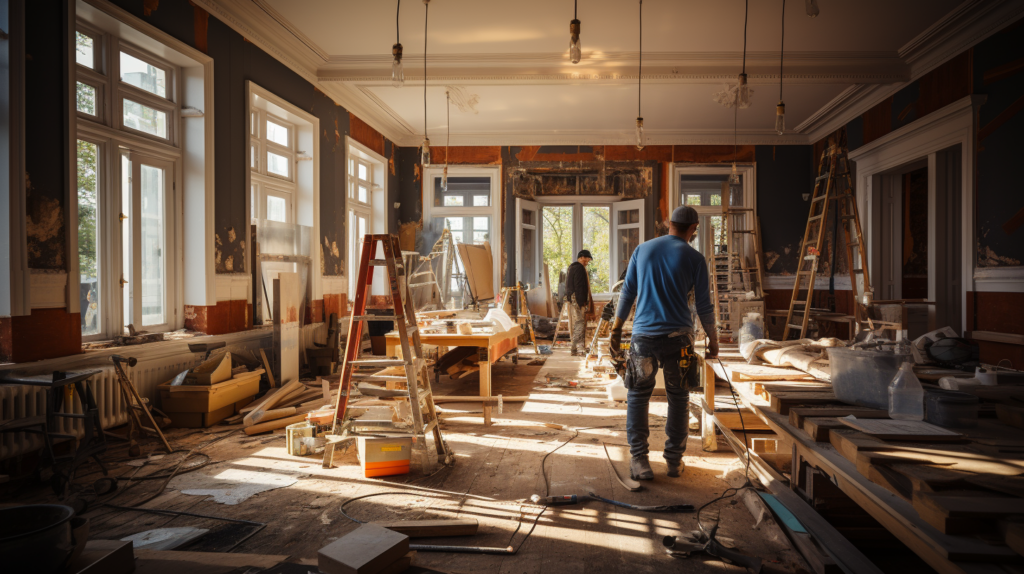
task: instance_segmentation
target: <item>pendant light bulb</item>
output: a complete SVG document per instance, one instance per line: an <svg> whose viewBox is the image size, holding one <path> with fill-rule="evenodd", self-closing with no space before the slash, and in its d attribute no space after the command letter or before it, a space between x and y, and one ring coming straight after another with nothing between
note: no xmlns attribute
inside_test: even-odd
<svg viewBox="0 0 1024 574"><path fill-rule="evenodd" d="M404 86L404 69L402 61L403 50L402 44L398 43L393 45L393 56L394 56L392 68L392 85L397 88Z"/></svg>
<svg viewBox="0 0 1024 574"><path fill-rule="evenodd" d="M785 106L784 102L780 100L777 106L777 111L775 125L775 130L778 135L783 135L785 128Z"/></svg>
<svg viewBox="0 0 1024 574"><path fill-rule="evenodd" d="M735 162L732 163L732 168L731 172L729 176L729 183L732 185L736 185L740 184L740 176Z"/></svg>
<svg viewBox="0 0 1024 574"><path fill-rule="evenodd" d="M636 148L638 151L644 149L645 145L645 139L643 121L643 117L638 117L636 120Z"/></svg>
<svg viewBox="0 0 1024 574"><path fill-rule="evenodd" d="M445 165L442 175L441 184L441 190L445 193L448 189L448 167L449 166Z"/></svg>
<svg viewBox="0 0 1024 574"><path fill-rule="evenodd" d="M580 37L580 31L581 25L579 19L573 19L570 23L570 46L569 50L570 58L572 64L578 64L581 60L582 55Z"/></svg>
<svg viewBox="0 0 1024 574"><path fill-rule="evenodd" d="M431 155L430 146L430 142L429 138L426 138L421 145L420 151L421 155L421 166L426 167L430 165Z"/></svg>
<svg viewBox="0 0 1024 574"><path fill-rule="evenodd" d="M820 12L818 5L817 0L805 0L805 5L806 13L808 17L814 18L818 16Z"/></svg>

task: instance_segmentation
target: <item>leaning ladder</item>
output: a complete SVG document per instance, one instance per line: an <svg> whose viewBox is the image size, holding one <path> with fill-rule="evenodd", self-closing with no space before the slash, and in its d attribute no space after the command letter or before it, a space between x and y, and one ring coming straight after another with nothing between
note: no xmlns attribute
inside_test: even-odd
<svg viewBox="0 0 1024 574"><path fill-rule="evenodd" d="M426 473L433 469L434 463L427 450L427 433L432 433L437 456L445 463L450 455L440 432L414 309L409 293L408 284L400 280L406 269L395 261L401 253L398 237L394 235L364 235L354 303L348 330L347 345L341 369L341 375L332 434L341 437L363 434L393 437L410 437L414 438L413 455L420 457L419 464ZM408 389L391 391L388 395L408 401L412 418L412 429L404 428L392 424L375 424L373 429L362 431L358 421L346 419L348 401L352 388L352 381L357 379L363 381L405 381ZM359 351L365 321L393 321L401 344L402 358L360 358ZM392 304L392 315L366 315L366 306L372 285L373 275L371 267L380 266L385 268ZM358 367L404 367L404 376L399 376L380 373L366 374L354 372ZM382 248L384 259L370 259L377 251L378 243ZM325 455L325 464L330 463L326 458L334 453L330 448Z"/></svg>
<svg viewBox="0 0 1024 574"><path fill-rule="evenodd" d="M847 263L850 271L851 281L855 301L861 301L865 291L871 291L869 273L866 266L867 256L860 225L847 153L846 133L842 132L830 139L829 146L822 155L812 197L809 215L799 254L798 266L784 332L783 340L788 340L791 329L799 329L799 338L805 338L811 316L811 307L819 261L826 235L825 231L832 202L838 203L838 215L845 239ZM855 268L854 246L859 254L860 268ZM804 297L799 293L803 290L807 293ZM796 317L800 318L799 322L793 321ZM861 282L856 278L861 275Z"/></svg>

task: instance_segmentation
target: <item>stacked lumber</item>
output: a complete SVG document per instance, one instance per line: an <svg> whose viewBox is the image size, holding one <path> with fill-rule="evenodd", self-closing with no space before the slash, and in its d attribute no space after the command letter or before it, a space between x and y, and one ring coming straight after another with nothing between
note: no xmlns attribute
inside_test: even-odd
<svg viewBox="0 0 1024 574"><path fill-rule="evenodd" d="M299 380L288 382L282 387L270 389L264 396L242 409L238 415L224 420L229 424L243 423L246 434L250 435L273 431L305 420L307 414L331 402L333 395L322 388L312 388Z"/></svg>
<svg viewBox="0 0 1024 574"><path fill-rule="evenodd" d="M446 374L455 379L460 379L467 376L472 373L479 371L478 350L476 347L456 347L451 350L440 357L434 366L436 372Z"/></svg>

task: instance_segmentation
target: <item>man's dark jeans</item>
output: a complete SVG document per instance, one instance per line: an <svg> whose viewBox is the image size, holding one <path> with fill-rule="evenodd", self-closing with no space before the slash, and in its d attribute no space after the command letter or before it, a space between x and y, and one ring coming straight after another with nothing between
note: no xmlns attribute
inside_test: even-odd
<svg viewBox="0 0 1024 574"><path fill-rule="evenodd" d="M687 348L689 356L693 354L692 344L688 336L662 336L650 337L634 335L631 342L624 381L627 392L627 436L632 457L648 455L649 419L649 401L655 386L656 376L659 368L663 369L668 403L668 415L665 429L667 437L664 449L664 459L671 464L681 460L686 447L688 432L688 420L689 390L699 385L699 371L695 360L691 359L689 367L684 372L680 365L683 349Z"/></svg>

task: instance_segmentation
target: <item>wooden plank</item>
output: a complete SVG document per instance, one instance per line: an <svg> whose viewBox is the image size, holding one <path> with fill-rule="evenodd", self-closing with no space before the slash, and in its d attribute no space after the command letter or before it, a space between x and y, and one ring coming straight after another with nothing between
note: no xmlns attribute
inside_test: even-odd
<svg viewBox="0 0 1024 574"><path fill-rule="evenodd" d="M499 400L498 396L483 397L481 396L466 396L444 395L437 395L433 397L435 403L455 402L474 402L497 403ZM500 399L503 402L524 402L530 400L531 396L502 396Z"/></svg>
<svg viewBox="0 0 1024 574"><path fill-rule="evenodd" d="M995 409L999 421L1004 424L1017 428L1024 429L1024 408L1007 404L996 404Z"/></svg>
<svg viewBox="0 0 1024 574"><path fill-rule="evenodd" d="M922 421L895 420L889 419L857 419L852 416L837 419L847 426L876 438L886 440L920 440L931 441L958 440L962 439L963 434Z"/></svg>
<svg viewBox="0 0 1024 574"><path fill-rule="evenodd" d="M1006 525L1005 541L1008 547L1024 557L1024 523L1017 522L1013 522Z"/></svg>
<svg viewBox="0 0 1024 574"><path fill-rule="evenodd" d="M299 380L299 353L300 349L299 314L302 297L298 273L290 272L282 272L273 280L274 302L273 316L274 320L274 350L277 381L282 385Z"/></svg>
<svg viewBox="0 0 1024 574"><path fill-rule="evenodd" d="M988 331L971 331L965 334L965 338L975 340L1008 344L1020 345L1024 345L1024 335L1004 333Z"/></svg>
<svg viewBox="0 0 1024 574"><path fill-rule="evenodd" d="M791 407L799 405L804 405L825 404L838 402L833 391L811 391L807 392L784 392L771 394L771 409L783 415L787 415Z"/></svg>
<svg viewBox="0 0 1024 574"><path fill-rule="evenodd" d="M288 559L289 555L271 555L236 553L207 552L168 551L141 549L135 549L135 557L140 560L153 560L190 562L214 566L270 568Z"/></svg>
<svg viewBox="0 0 1024 574"><path fill-rule="evenodd" d="M446 519L444 520L420 520L377 522L372 523L377 525L413 538L456 536L469 536L477 534L479 525L477 519Z"/></svg>
<svg viewBox="0 0 1024 574"><path fill-rule="evenodd" d="M831 406L799 407L791 408L789 414L789 421L792 426L798 428L803 428L803 421L805 417L839 417L851 415L855 415L859 418L888 418L888 411L863 407L851 406L843 405Z"/></svg>
<svg viewBox="0 0 1024 574"><path fill-rule="evenodd" d="M269 393L261 399L259 403L252 407L244 419L245 426L249 426L259 422L266 412L288 398L288 396L294 392L302 392L306 387L297 379L286 384L278 389L272 394Z"/></svg>
<svg viewBox="0 0 1024 574"><path fill-rule="evenodd" d="M765 400L769 400L774 393L785 392L827 391L831 389L830 383L810 382L799 382L789 381L787 382L754 382L754 393Z"/></svg>
<svg viewBox="0 0 1024 574"><path fill-rule="evenodd" d="M996 526L990 519L1016 515L1024 515L1024 499L1007 497L998 497L975 491L953 491L949 493L933 493L914 491L913 504L920 516L942 532L948 534L974 534L981 530L990 529Z"/></svg>
<svg viewBox="0 0 1024 574"><path fill-rule="evenodd" d="M813 379L811 375L795 369L765 365L752 365L740 363L729 363L729 369L732 374L732 378L733 382L767 381L777 381Z"/></svg>
<svg viewBox="0 0 1024 574"><path fill-rule="evenodd" d="M970 474L964 473L968 475L963 479L969 484L990 490L1018 497L1024 499L1024 476L1010 476L986 474Z"/></svg>
<svg viewBox="0 0 1024 574"><path fill-rule="evenodd" d="M837 417L807 417L803 419L803 428L811 437L815 442L829 442L829 434L832 429L847 428Z"/></svg>
<svg viewBox="0 0 1024 574"><path fill-rule="evenodd" d="M299 423L304 421L306 417L305 413L261 423L246 427L243 431L248 435L252 435L283 428L291 424Z"/></svg>
<svg viewBox="0 0 1024 574"><path fill-rule="evenodd" d="M373 524L362 524L354 530L319 550L318 555L318 565L321 571L328 574L374 574L409 553L409 537Z"/></svg>

